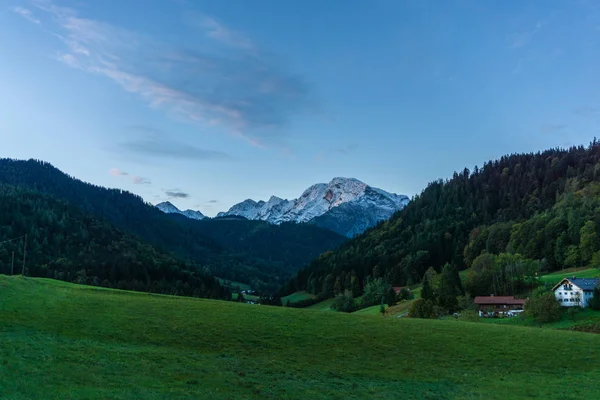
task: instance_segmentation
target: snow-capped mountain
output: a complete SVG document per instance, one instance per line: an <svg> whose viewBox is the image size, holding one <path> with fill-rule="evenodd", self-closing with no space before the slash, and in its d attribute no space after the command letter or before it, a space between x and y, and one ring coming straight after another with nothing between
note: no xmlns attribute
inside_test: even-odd
<svg viewBox="0 0 600 400"><path fill-rule="evenodd" d="M249 199L235 205L229 211L219 213L218 217L236 215L251 219L259 219L275 224L286 222L310 222L350 237L362 232L382 220L388 219L395 212L403 208L409 201L407 196L390 193L370 186L356 179L350 178L334 178L331 182L315 184L307 189L298 199L288 200L273 196L267 201L256 201Z"/></svg>
<svg viewBox="0 0 600 400"><path fill-rule="evenodd" d="M168 201L160 203L155 206L163 212L169 214L175 213L176 214L180 214L192 219L200 220L206 218L200 211L190 210L190 209L183 211L179 210L178 208Z"/></svg>

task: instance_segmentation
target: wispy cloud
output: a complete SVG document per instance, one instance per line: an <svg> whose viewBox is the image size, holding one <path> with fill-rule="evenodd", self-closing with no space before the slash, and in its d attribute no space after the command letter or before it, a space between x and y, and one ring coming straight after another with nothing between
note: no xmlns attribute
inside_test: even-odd
<svg viewBox="0 0 600 400"><path fill-rule="evenodd" d="M314 157L314 161L319 163L323 161L333 154L338 154L343 156L347 156L355 152L358 148L358 144L350 144L335 148L330 148L326 150L319 151Z"/></svg>
<svg viewBox="0 0 600 400"><path fill-rule="evenodd" d="M543 21L538 21L532 28L526 31L509 35L508 39L509 41L509 47L514 48L514 49L524 47L529 45L535 35L537 35L544 25Z"/></svg>
<svg viewBox="0 0 600 400"><path fill-rule="evenodd" d="M112 168L108 171L111 176L120 177L129 177L130 175L129 173L120 169L116 168ZM135 184L151 184L151 182L149 179L137 176L131 176L132 182Z"/></svg>
<svg viewBox="0 0 600 400"><path fill-rule="evenodd" d="M184 48L178 44L166 42L149 34L135 32L100 21L82 17L74 9L58 6L47 0L35 0L33 4L40 13L41 25L61 40L63 48L56 53L56 59L68 66L110 79L128 92L138 95L152 107L203 127L241 137L256 145L270 147L283 147L285 129L297 114L317 111L318 107L311 86L300 76L291 72L278 58L263 51L248 38L209 16L201 15L193 29L200 29L204 36L193 48Z"/></svg>
<svg viewBox="0 0 600 400"><path fill-rule="evenodd" d="M33 15L32 11L28 9L21 7L15 7L11 10L19 15L24 18L35 24L40 24L40 20L36 19Z"/></svg>
<svg viewBox="0 0 600 400"><path fill-rule="evenodd" d="M210 200L206 203L214 204L219 202L218 200L212 199L214 200Z"/></svg>
<svg viewBox="0 0 600 400"><path fill-rule="evenodd" d="M126 176L130 175L128 173L117 168L112 168L109 170L109 174L113 176Z"/></svg>
<svg viewBox="0 0 600 400"><path fill-rule="evenodd" d="M133 183L136 184L151 184L151 182L149 179L137 176L134 176L133 179Z"/></svg>
<svg viewBox="0 0 600 400"><path fill-rule="evenodd" d="M119 145L120 149L129 153L134 153L146 156L160 157L176 159L186 159L195 161L218 160L226 160L230 159L229 155L223 152L204 149L190 145L169 141L157 138L143 139L126 142Z"/></svg>
<svg viewBox="0 0 600 400"><path fill-rule="evenodd" d="M595 117L599 115L600 115L600 107L598 106L583 106L575 109L573 112L577 115L584 117Z"/></svg>
<svg viewBox="0 0 600 400"><path fill-rule="evenodd" d="M255 49L255 45L252 41L242 34L232 30L212 17L204 15L197 15L198 26L205 31L208 36L225 44L231 46L249 50Z"/></svg>
<svg viewBox="0 0 600 400"><path fill-rule="evenodd" d="M540 126L540 131L547 134L555 133L563 130L569 126L565 124L545 124Z"/></svg>
<svg viewBox="0 0 600 400"><path fill-rule="evenodd" d="M333 149L334 152L344 155L347 155L355 151L358 147L356 144L350 144L342 147L336 148Z"/></svg>
<svg viewBox="0 0 600 400"><path fill-rule="evenodd" d="M165 195L170 198L174 198L185 199L190 197L190 194L179 190L177 189L172 189L174 190L169 190L165 191Z"/></svg>

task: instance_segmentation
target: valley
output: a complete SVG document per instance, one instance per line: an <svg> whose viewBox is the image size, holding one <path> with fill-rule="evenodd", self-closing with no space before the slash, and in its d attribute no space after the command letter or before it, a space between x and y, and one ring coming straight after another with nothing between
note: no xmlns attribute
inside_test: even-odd
<svg viewBox="0 0 600 400"><path fill-rule="evenodd" d="M396 399L400 392L405 399L524 398L557 399L600 396L596 383L600 376L594 362L600 355L600 336L573 332L450 321L388 318L377 315L353 315L195 299L111 290L42 279L0 276L0 397L8 399L40 398L51 399L95 399L118 398L177 399L199 398L228 399L235 397L245 399L363 399ZM553 356L566 342L569 347L570 363L556 363Z"/></svg>
<svg viewBox="0 0 600 400"><path fill-rule="evenodd" d="M160 253L166 253L175 261L198 273L250 284L256 289L267 292L274 292L302 266L325 251L333 249L345 241L345 237L314 225L289 223L273 225L263 221L229 218L195 220L176 214L166 214L130 192L96 186L69 176L48 163L32 160L0 159L0 192L7 212L1 216L7 221L0 229L0 241L9 240L27 233L35 240L33 249L45 257L47 250L41 250L46 230L56 238L74 239L59 218L53 218L53 208L72 210L74 219L84 219L95 225L106 225L114 232L124 232ZM63 258L62 273L71 276L66 280L75 281L75 274L91 266L82 260L66 254L67 246L52 249L54 259ZM19 263L23 242L18 242L19 248L0 248L0 273L9 273L12 253L15 249ZM131 288L134 277L130 271L122 275L115 272L111 278L115 286L122 279L126 287ZM142 267L135 279L147 286L158 280L145 273ZM21 196L35 199L35 207L19 207L8 205L18 203ZM37 276L49 276L38 271L43 265L34 265L30 271ZM95 274L89 271L84 273L86 277L85 283L93 283ZM31 218L35 223L24 223Z"/></svg>
<svg viewBox="0 0 600 400"><path fill-rule="evenodd" d="M0 9L0 113L0 400L526 400L600 399L600 146L598 86L600 6L589 0L568 3L485 1L193 1L189 0L135 1L13 0Z"/></svg>

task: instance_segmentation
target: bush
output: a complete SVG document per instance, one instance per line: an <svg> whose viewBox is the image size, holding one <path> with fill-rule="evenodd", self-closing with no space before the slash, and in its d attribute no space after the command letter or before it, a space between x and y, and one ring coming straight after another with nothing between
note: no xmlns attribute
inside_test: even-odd
<svg viewBox="0 0 600 400"><path fill-rule="evenodd" d="M562 313L562 308L560 304L557 300L553 292L542 292L537 289L531 299L527 301L525 308L525 313L536 321L540 326L544 323L554 322L560 320Z"/></svg>
<svg viewBox="0 0 600 400"><path fill-rule="evenodd" d="M400 290L397 296L397 301L399 301L408 300L413 298L413 295L409 289L404 287L405 288L400 289Z"/></svg>
<svg viewBox="0 0 600 400"><path fill-rule="evenodd" d="M460 317L458 318L462 321L471 322L477 322L479 319L479 315L477 311L468 309L463 311L462 310Z"/></svg>
<svg viewBox="0 0 600 400"><path fill-rule="evenodd" d="M593 298L589 299L588 304L592 309L596 310L600 310L600 288L596 287L594 290Z"/></svg>
<svg viewBox="0 0 600 400"><path fill-rule="evenodd" d="M408 313L408 317L415 318L426 318L424 319L432 318L436 318L436 315L434 311L434 303L430 300L426 300L421 298L414 301L411 306Z"/></svg>
<svg viewBox="0 0 600 400"><path fill-rule="evenodd" d="M356 302L353 297L352 291L346 291L345 293L336 297L331 307L334 311L335 310L339 312L344 312L348 313L356 311L358 308Z"/></svg>
<svg viewBox="0 0 600 400"><path fill-rule="evenodd" d="M473 300L468 293L463 296L459 296L457 299L458 303L458 306L460 310L470 310L477 311L477 305L473 303L475 302Z"/></svg>
<svg viewBox="0 0 600 400"><path fill-rule="evenodd" d="M376 278L378 279L368 281L364 288L364 293L362 299L361 307L364 308L375 305L380 304L382 300L388 303L392 301L389 297L390 290L393 292L391 285L381 278Z"/></svg>

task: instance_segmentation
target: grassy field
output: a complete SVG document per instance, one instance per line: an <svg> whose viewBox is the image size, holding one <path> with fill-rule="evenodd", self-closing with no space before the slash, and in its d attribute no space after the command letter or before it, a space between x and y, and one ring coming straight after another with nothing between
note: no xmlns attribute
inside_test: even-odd
<svg viewBox="0 0 600 400"><path fill-rule="evenodd" d="M596 365L600 355L600 336L575 332L474 323L403 319L316 312L311 310L263 306L135 293L78 286L44 279L12 278L0 276L0 399L373 399L563 399L600 398L600 371ZM568 348L569 362L556 362L556 353Z"/></svg>
<svg viewBox="0 0 600 400"><path fill-rule="evenodd" d="M389 316L396 316L405 314L409 311L410 307L414 301L414 299L412 300L406 300L402 301L391 307L390 307L386 310L386 314Z"/></svg>
<svg viewBox="0 0 600 400"><path fill-rule="evenodd" d="M374 305L376 306L372 306L365 308L361 309L352 313L352 314L367 315L377 315L381 316L380 309L380 305ZM388 307L389 306L385 305L384 306L387 311Z"/></svg>
<svg viewBox="0 0 600 400"><path fill-rule="evenodd" d="M252 289L251 288L251 286L247 284L235 281L225 280L226 279L217 278L218 281L223 285L233 289L246 290Z"/></svg>
<svg viewBox="0 0 600 400"><path fill-rule="evenodd" d="M305 291L300 291L291 294L287 296L281 298L282 302L282 304L285 304L288 300L291 304L292 303L312 298L316 297L315 296Z"/></svg>
<svg viewBox="0 0 600 400"><path fill-rule="evenodd" d="M334 298L330 298L318 303L312 305L308 307L305 308L307 309L325 311L332 311L331 309L331 305L332 305L335 299Z"/></svg>
<svg viewBox="0 0 600 400"><path fill-rule="evenodd" d="M571 269L557 272L541 276L538 278L541 282L551 284L555 284L559 282L564 278L567 277L567 278L575 276L578 278L595 278L599 276L600 272L598 269L587 268L581 269Z"/></svg>
<svg viewBox="0 0 600 400"><path fill-rule="evenodd" d="M576 312L574 319L569 316L565 310L562 318L560 321L549 323L542 325L542 328L559 329L567 329L579 325L585 325L593 323L600 323L600 311L596 311L588 308ZM483 323L492 324L498 324L516 326L523 326L538 327L539 325L533 320L521 315L521 316L509 318L480 318L479 321Z"/></svg>

